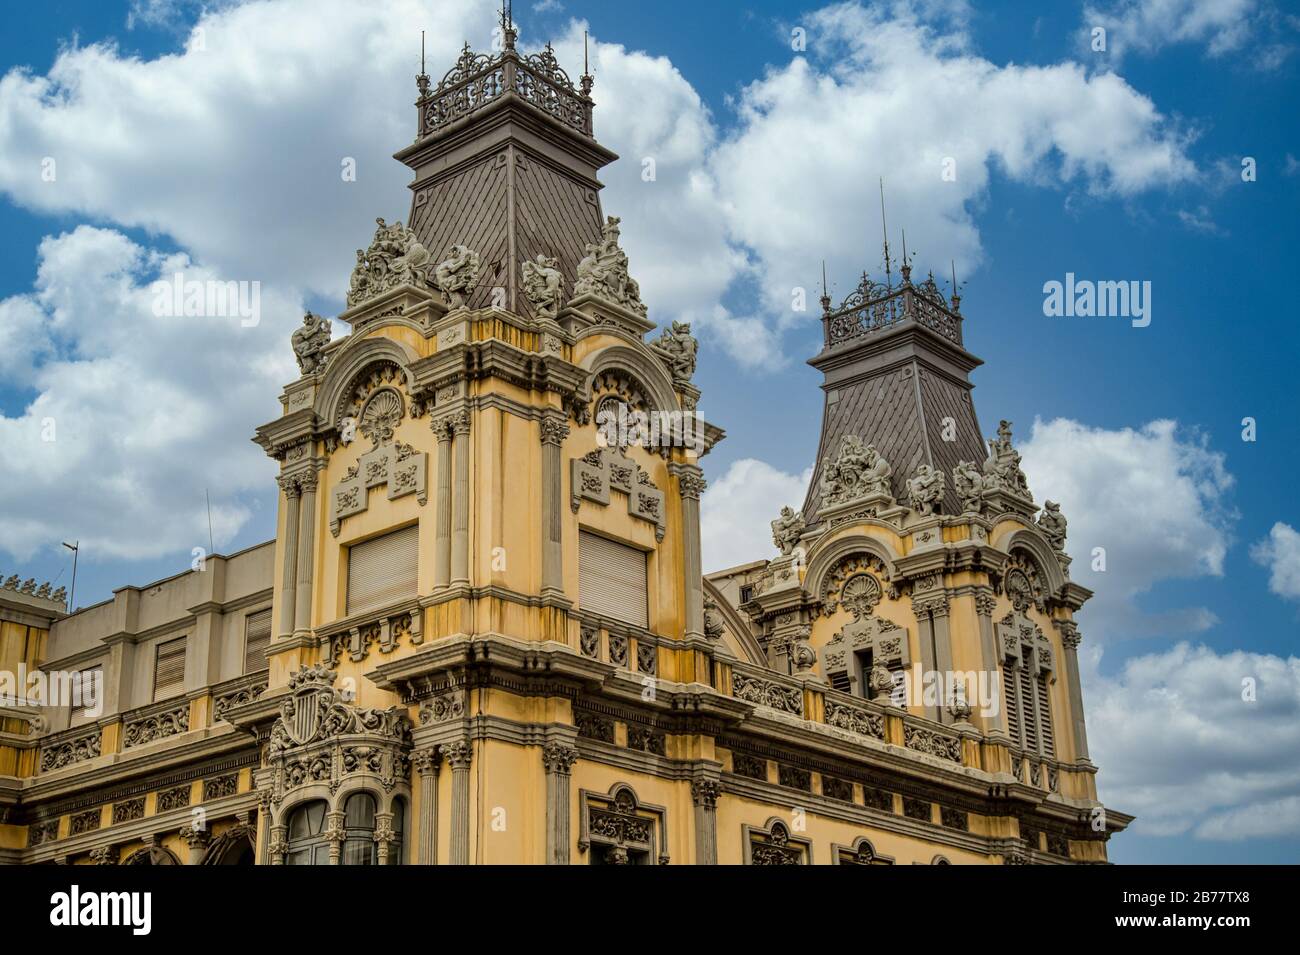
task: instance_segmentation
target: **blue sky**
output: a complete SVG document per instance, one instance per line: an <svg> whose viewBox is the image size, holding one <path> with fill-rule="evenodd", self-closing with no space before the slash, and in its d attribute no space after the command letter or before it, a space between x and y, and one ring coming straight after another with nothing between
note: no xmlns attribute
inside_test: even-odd
<svg viewBox="0 0 1300 955"><path fill-rule="evenodd" d="M782 502L800 500L822 413L817 373L804 364L821 340L815 312L791 313L788 290L802 284L814 301L823 257L837 300L881 260L877 180L884 176L893 250L905 228L920 270L958 264L967 347L986 362L973 376L985 433L1011 418L1037 497L1063 500L1078 580L1099 594L1082 616L1089 724L1104 797L1142 820L1111 846L1115 861L1296 861L1300 851L1300 666L1294 656L1300 588L1296 471L1294 275L1300 169L1295 110L1300 24L1283 6L1259 0L1177 0L1153 20L1144 1L1045 4L930 2L908 5L516 3L525 47L552 39L576 75L583 23L593 36L597 136L625 157L604 173L606 211L622 215L624 240L655 319L690 318L702 340L698 382L708 415L729 437L707 460L706 557L713 567L769 554L765 525ZM0 500L0 572L68 582L65 539L89 540L78 574L78 604L185 569L192 546L207 546L206 490L214 502L217 550L228 552L269 538L274 524L273 468L247 440L293 372L287 341L304 305L336 315L352 258L374 216L406 217L405 169L387 157L409 140L420 28L430 29L430 73L438 77L463 38L487 47L492 4L392 2L370 17L333 3L191 4L152 2L15 5L0 47L0 427L10 448ZM241 338L228 328L148 327L136 314L148 282L185 264L218 277L262 280L264 322ZM1151 282L1152 322L1044 316L1043 283L1065 277ZM32 444L34 424L52 415L65 435L48 448ZM340 183L340 156L360 156L359 183ZM1107 26L1108 51L1091 51L1085 28ZM1239 701L1240 679L1258 679L1258 702ZM41 159L58 161L58 181L39 183ZM1108 549L1106 574L1089 569L1093 546ZM957 156L955 184L937 174L945 156ZM117 480L84 481L92 461ZM640 179L644 157L657 159L657 180ZM1257 441L1242 441L1244 417L1257 419ZM806 30L807 50L791 51L792 28ZM1255 160L1256 181L1241 180L1244 157Z"/></svg>

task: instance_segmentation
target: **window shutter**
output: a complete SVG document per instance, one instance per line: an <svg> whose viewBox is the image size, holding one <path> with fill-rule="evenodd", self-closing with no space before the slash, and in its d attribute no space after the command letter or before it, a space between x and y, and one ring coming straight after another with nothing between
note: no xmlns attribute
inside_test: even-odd
<svg viewBox="0 0 1300 955"><path fill-rule="evenodd" d="M1002 667L1004 704L1006 708L1008 731L1013 744L1018 747L1023 745L1021 733L1021 716L1020 707L1018 701L1013 662L1010 658L1003 660Z"/></svg>
<svg viewBox="0 0 1300 955"><path fill-rule="evenodd" d="M97 665L78 672L76 684L80 689L74 692L74 703L70 708L70 719L75 719L84 715L91 701L90 697L96 691L94 682L97 678L101 680L100 689L102 694L102 665Z"/></svg>
<svg viewBox="0 0 1300 955"><path fill-rule="evenodd" d="M1021 715L1024 734L1024 749L1030 753L1038 751L1038 722L1036 710L1036 702L1033 686L1033 678L1026 666L1022 665L1016 668L1020 693Z"/></svg>
<svg viewBox="0 0 1300 955"><path fill-rule="evenodd" d="M407 527L350 547L348 569L347 611L350 615L417 595L418 524Z"/></svg>
<svg viewBox="0 0 1300 955"><path fill-rule="evenodd" d="M1038 713L1040 721L1040 731L1043 747L1043 752L1046 756L1054 758L1054 737L1051 717L1048 681L1046 672L1037 679L1038 705Z"/></svg>
<svg viewBox="0 0 1300 955"><path fill-rule="evenodd" d="M271 609L246 616L246 635L244 664L243 673L251 673L267 668L266 651L270 643L271 631Z"/></svg>
<svg viewBox="0 0 1300 955"><path fill-rule="evenodd" d="M644 628L648 628L647 585L647 560L644 552L582 530L579 535L579 602L581 609L613 618Z"/></svg>
<svg viewBox="0 0 1300 955"><path fill-rule="evenodd" d="M158 644L156 648L154 679L154 700L158 701L183 690L186 650L186 638L182 637Z"/></svg>

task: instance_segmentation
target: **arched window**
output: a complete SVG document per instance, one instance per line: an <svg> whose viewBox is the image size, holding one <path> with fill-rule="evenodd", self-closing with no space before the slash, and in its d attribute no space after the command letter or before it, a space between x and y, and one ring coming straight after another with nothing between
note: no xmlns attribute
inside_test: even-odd
<svg viewBox="0 0 1300 955"><path fill-rule="evenodd" d="M405 865L405 846L404 833L405 799L397 798L393 800L392 813L393 817L391 825L395 838L389 847L387 861L388 865Z"/></svg>
<svg viewBox="0 0 1300 955"><path fill-rule="evenodd" d="M297 806L290 815L288 825L288 847L285 858L285 865L329 865L329 841L325 835L326 820L328 807L324 801L319 800Z"/></svg>
<svg viewBox="0 0 1300 955"><path fill-rule="evenodd" d="M376 865L378 860L377 855L377 845L375 840L376 806L375 798L367 792L357 792L349 796L344 806L346 833L342 849L341 865Z"/></svg>

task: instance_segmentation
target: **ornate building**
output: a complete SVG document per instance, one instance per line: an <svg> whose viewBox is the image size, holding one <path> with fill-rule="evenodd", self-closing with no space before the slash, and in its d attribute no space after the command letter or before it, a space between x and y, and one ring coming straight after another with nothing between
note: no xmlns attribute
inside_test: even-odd
<svg viewBox="0 0 1300 955"><path fill-rule="evenodd" d="M280 465L276 539L65 616L60 595L15 581L0 592L0 664L102 682L95 705L0 708L0 862L171 864L896 864L1106 861L1106 839L1131 818L1100 806L1088 757L1072 616L1090 593L1068 579L1064 520L1050 502L1039 519L1006 424L985 448L971 402L960 305L929 281L863 285L836 309L823 297L825 413L817 472L801 513L787 507L772 526L780 556L704 578L700 553L701 454L723 435L696 417L695 339L678 323L656 335L620 244L619 221L602 210L598 171L617 157L594 140L590 75L573 84L549 50L524 56L509 25L499 55L464 53L440 83L418 77L418 136L396 156L414 172L408 224L383 222L357 256L337 339L329 321L308 314L292 341L301 371L255 439Z"/></svg>

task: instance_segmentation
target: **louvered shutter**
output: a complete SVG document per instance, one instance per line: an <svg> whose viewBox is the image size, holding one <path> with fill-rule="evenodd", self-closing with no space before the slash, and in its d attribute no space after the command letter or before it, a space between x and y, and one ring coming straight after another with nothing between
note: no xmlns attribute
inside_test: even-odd
<svg viewBox="0 0 1300 955"><path fill-rule="evenodd" d="M1006 708L1008 731L1014 746L1019 747L1023 745L1023 740L1021 734L1021 709L1018 703L1014 662L1009 658L1003 661L1002 666L1004 704Z"/></svg>
<svg viewBox="0 0 1300 955"><path fill-rule="evenodd" d="M417 595L418 524L407 527L350 547L348 570L347 613L354 614Z"/></svg>
<svg viewBox="0 0 1300 955"><path fill-rule="evenodd" d="M267 668L266 651L269 645L271 633L271 609L249 615L246 619L246 635L243 673L251 673Z"/></svg>
<svg viewBox="0 0 1300 955"><path fill-rule="evenodd" d="M579 533L579 603L582 610L618 619L643 628L648 628L647 585L647 562L645 552L584 531Z"/></svg>
<svg viewBox="0 0 1300 955"><path fill-rule="evenodd" d="M1040 734L1043 746L1043 753L1049 757L1054 757L1054 735L1050 707L1050 699L1047 675L1044 673L1036 680L1038 697L1038 714L1040 722Z"/></svg>
<svg viewBox="0 0 1300 955"><path fill-rule="evenodd" d="M102 693L102 665L97 665L78 672L74 692L73 704L70 709L70 720L84 716L91 703L95 702L94 697L96 693ZM99 686L94 682L98 680Z"/></svg>
<svg viewBox="0 0 1300 955"><path fill-rule="evenodd" d="M178 693L183 689L186 651L186 638L182 637L158 644L156 650L154 677L154 700L158 701Z"/></svg>

